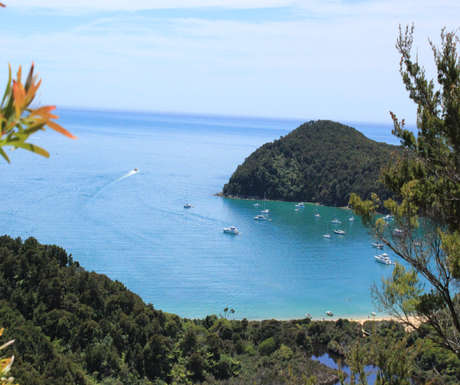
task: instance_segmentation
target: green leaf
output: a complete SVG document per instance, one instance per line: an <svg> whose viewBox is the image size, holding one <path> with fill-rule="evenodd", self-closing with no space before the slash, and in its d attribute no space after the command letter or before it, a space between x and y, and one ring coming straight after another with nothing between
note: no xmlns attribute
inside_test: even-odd
<svg viewBox="0 0 460 385"><path fill-rule="evenodd" d="M11 85L12 75L11 71L11 67L9 67L9 76L6 89L5 90L2 100L2 103L1 101L0 106L3 106L5 100L10 91Z"/></svg>
<svg viewBox="0 0 460 385"><path fill-rule="evenodd" d="M30 144L31 143L17 142L10 143L8 144L15 146L13 147L18 147L35 153L44 157L49 158L49 153L44 149L36 145Z"/></svg>
<svg viewBox="0 0 460 385"><path fill-rule="evenodd" d="M38 131L43 129L45 125L45 123L41 122L39 123L34 125L28 126L30 127L23 131L23 135L24 134L28 136Z"/></svg>
<svg viewBox="0 0 460 385"><path fill-rule="evenodd" d="M10 163L10 159L9 158L3 149L3 148L0 147L0 156L1 154L3 158L9 163Z"/></svg>

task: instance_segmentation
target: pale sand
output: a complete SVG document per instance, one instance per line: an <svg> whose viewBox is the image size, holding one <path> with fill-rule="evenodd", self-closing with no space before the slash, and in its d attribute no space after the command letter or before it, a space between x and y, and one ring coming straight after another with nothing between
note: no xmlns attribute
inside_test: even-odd
<svg viewBox="0 0 460 385"><path fill-rule="evenodd" d="M389 316L377 316L375 317L369 316L367 317L328 317L314 318L311 320L318 321L336 321L339 319L346 319L352 322L356 322L362 325L368 321L388 321L403 322L395 317ZM414 317L409 317L409 321L416 327L422 322ZM407 325L405 330L411 329L411 327Z"/></svg>

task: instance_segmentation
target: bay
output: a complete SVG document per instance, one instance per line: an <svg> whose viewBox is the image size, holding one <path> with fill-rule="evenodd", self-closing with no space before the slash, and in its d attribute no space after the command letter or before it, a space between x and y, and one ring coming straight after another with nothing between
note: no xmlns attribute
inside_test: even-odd
<svg viewBox="0 0 460 385"><path fill-rule="evenodd" d="M60 109L60 123L77 136L74 142L53 132L40 133L31 141L50 150L51 158L47 159L20 150L11 153L12 164L0 163L2 204L0 208L1 233L24 238L32 236L44 243L53 243L63 247L84 267L118 280L157 308L187 317L203 317L209 314L219 314L227 306L235 309L235 318L263 319L268 318L286 319L303 317L306 312L320 319L328 309L338 317L365 317L375 309L369 294L371 285L390 273L392 268L375 263L371 246L372 239L357 217L353 222L347 221L351 214L348 210L307 204L304 209L295 212L293 202L260 202L261 208L254 207L255 201L225 199L216 196L237 166L260 145L286 134L303 122L298 119L278 119L116 111L93 111ZM394 143L390 125L360 123L353 125L372 139ZM336 228L330 223L333 218L341 219L346 235L325 239L321 235ZM264 205L270 210L270 221L258 222L253 219ZM223 234L222 228L234 224L242 231L238 236ZM185 201L194 205L191 209L183 209ZM129 173L136 167L139 173Z"/></svg>

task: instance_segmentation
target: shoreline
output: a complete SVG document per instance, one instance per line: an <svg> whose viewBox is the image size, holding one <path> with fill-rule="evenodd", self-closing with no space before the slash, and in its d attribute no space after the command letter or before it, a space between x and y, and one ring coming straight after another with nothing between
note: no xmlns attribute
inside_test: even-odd
<svg viewBox="0 0 460 385"><path fill-rule="evenodd" d="M329 317L328 315L323 317L316 317L308 318L312 321L319 322L325 321L323 322L329 321L336 322L341 319L342 320L347 320L351 322L356 322L362 324L365 322L370 321L380 322L383 321L390 321L401 322L396 318L392 316L374 316L376 317L368 316L346 316L342 317L338 316ZM246 319L249 321L259 322L273 320L281 322L299 321L307 319L307 316L302 318L256 318ZM242 319L234 319L240 321Z"/></svg>
<svg viewBox="0 0 460 385"><path fill-rule="evenodd" d="M257 201L279 202L288 203L299 203L299 201L276 200L272 199L265 199L253 197L244 197L229 195L224 195L222 191L217 193L213 194L213 196L221 197L222 198L238 200ZM316 206L337 208L346 210L350 210L352 209L346 206L330 206L317 202L315 202L303 201L303 203L310 205Z"/></svg>
<svg viewBox="0 0 460 385"><path fill-rule="evenodd" d="M359 324L362 326L367 322L378 322L391 321L399 323L403 323L403 321L393 316L387 315L381 315L373 316L370 315L366 316L357 316L351 317L347 316L343 317L327 317L329 316L321 317L314 317L310 318L311 321L320 322L336 322L341 319L342 320L346 320L350 322L354 322ZM273 318L272 320L281 322L298 321L307 319L306 317L304 318ZM409 317L409 321L417 327L422 323L414 317ZM249 322L259 322L271 320L272 319L248 319ZM406 324L404 330L409 331L414 328Z"/></svg>

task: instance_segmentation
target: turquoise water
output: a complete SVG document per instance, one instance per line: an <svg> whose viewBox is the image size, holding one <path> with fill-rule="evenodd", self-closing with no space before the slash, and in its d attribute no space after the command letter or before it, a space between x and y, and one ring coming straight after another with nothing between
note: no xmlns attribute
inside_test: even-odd
<svg viewBox="0 0 460 385"><path fill-rule="evenodd" d="M358 218L353 222L348 221L351 212L342 209L309 205L296 212L293 203L266 202L271 221L257 222L252 218L260 212L251 201L224 199L216 196L238 164L260 145L284 135L302 122L294 120L97 111L61 110L61 123L80 138L75 142L51 132L39 133L34 142L48 149L52 158L46 159L21 151L11 152L12 164L0 163L2 204L0 208L1 233L24 237L34 236L41 242L58 244L66 249L86 268L118 280L157 308L189 317L201 317L213 313L218 314L227 306L235 308L235 318L294 318L309 313L316 317L323 317L326 310L332 310L336 316L363 316L375 310L368 292L371 285L393 269L373 262L374 249L369 245L372 240ZM394 143L390 135L391 128L383 125L360 124L359 128L372 138ZM321 235L336 228L329 222L334 218L341 219L346 235L325 239ZM224 235L222 228L234 224L242 230L239 236ZM188 201L194 206L187 210L182 207ZM138 173L129 175L134 168L140 168ZM321 218L314 218L314 212L320 212Z"/></svg>

